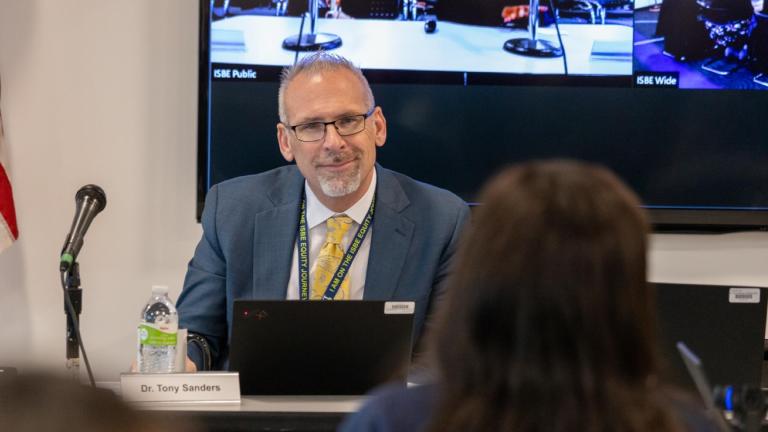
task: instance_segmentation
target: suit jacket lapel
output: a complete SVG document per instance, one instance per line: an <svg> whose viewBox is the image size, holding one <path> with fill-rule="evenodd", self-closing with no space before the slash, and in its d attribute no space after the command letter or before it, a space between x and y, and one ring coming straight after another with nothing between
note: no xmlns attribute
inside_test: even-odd
<svg viewBox="0 0 768 432"><path fill-rule="evenodd" d="M409 204L409 200L400 185L391 172L382 168L377 164L377 183L376 206L373 225L371 245L364 292L364 298L371 300L386 300L391 298L396 288L410 245L414 229L414 222L404 217L401 213Z"/></svg>
<svg viewBox="0 0 768 432"><path fill-rule="evenodd" d="M254 231L253 296L259 299L272 299L281 300L286 298L286 289L290 274L297 226L299 206L304 180L296 167L287 178L276 182L267 195L275 207L254 215Z"/></svg>

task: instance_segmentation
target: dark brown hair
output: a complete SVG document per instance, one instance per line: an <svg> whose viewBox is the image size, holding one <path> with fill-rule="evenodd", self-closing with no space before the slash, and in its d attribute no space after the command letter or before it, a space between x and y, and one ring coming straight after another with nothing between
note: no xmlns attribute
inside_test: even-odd
<svg viewBox="0 0 768 432"><path fill-rule="evenodd" d="M660 431L676 429L676 422L658 398L654 378L658 363L655 348L654 294L646 280L648 222L636 196L606 168L568 160L524 163L504 170L485 187L480 197L482 202L462 242L436 340L436 353L442 378L441 394L430 431Z"/></svg>
<svg viewBox="0 0 768 432"><path fill-rule="evenodd" d="M109 431L114 432L195 432L203 430L191 418L178 416L164 415L160 412L138 412L124 402L111 390L91 387L79 384L70 379L46 373L35 372L11 377L0 377L0 431L27 432L37 431L56 432L74 431L83 432Z"/></svg>

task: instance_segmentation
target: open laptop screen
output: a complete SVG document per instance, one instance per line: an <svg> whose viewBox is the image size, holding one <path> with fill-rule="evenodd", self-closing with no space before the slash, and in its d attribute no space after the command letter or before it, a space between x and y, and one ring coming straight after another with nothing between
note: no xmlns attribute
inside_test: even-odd
<svg viewBox="0 0 768 432"><path fill-rule="evenodd" d="M695 387L676 349L676 342L683 341L707 366L707 372L711 386L736 385L750 384L759 388L761 381L766 321L766 288L759 288L706 285L657 283L657 308L662 345L661 349L666 361L668 379L695 392Z"/></svg>
<svg viewBox="0 0 768 432"><path fill-rule="evenodd" d="M400 381L404 384L411 353L414 303L410 302L359 301L239 301L234 302L233 324L230 347L230 370L239 371L242 394L275 395L359 395L386 381Z"/></svg>

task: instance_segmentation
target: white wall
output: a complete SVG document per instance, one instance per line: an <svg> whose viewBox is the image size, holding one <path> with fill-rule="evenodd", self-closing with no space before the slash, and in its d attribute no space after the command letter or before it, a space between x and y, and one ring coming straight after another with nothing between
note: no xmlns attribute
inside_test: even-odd
<svg viewBox="0 0 768 432"><path fill-rule="evenodd" d="M83 281L82 333L98 380L114 380L133 358L135 327L152 283L169 284L173 298L178 296L187 262L201 233L194 219L196 158L197 0L0 0L0 71L3 80L2 103L11 174L22 238L0 258L0 363L26 367L34 365L64 369L64 316L57 269L58 254L74 213L74 193L82 184L99 183L107 192L108 206L94 221L79 259ZM663 235L654 237L651 278L658 281L714 283L768 286L768 233L704 236Z"/></svg>
<svg viewBox="0 0 768 432"><path fill-rule="evenodd" d="M23 0L0 0L0 72L2 76L2 112L5 120L6 144L21 234L19 242L0 256L0 364L64 367L64 320L61 290L57 273L57 256L72 220L75 190L87 183L102 185L107 194L108 206L93 222L80 257L83 293L82 333L98 378L111 379L131 362L140 309L149 296L151 283L169 284L174 299L179 295L186 264L201 233L195 221L197 34L197 0Z"/></svg>

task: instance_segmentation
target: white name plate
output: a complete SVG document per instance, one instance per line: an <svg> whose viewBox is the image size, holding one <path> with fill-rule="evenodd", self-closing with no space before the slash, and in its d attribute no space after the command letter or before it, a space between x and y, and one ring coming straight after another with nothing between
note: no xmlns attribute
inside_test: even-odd
<svg viewBox="0 0 768 432"><path fill-rule="evenodd" d="M142 374L132 373L121 373L121 393L123 399L130 402L175 403L209 403L240 404L241 400L239 381L239 374L235 372L200 372L196 373Z"/></svg>

